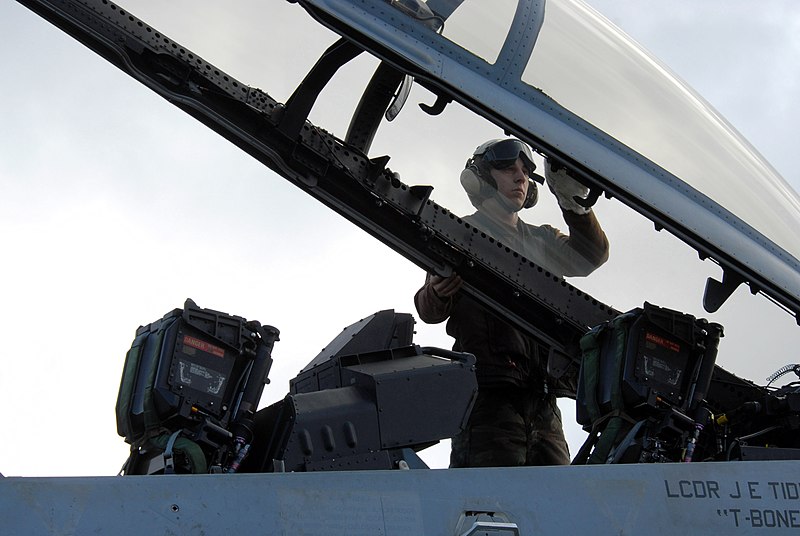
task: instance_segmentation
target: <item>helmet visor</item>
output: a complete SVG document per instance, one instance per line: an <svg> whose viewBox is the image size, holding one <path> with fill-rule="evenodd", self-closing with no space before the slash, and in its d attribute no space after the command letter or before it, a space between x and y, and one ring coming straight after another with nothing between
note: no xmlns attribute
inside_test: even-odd
<svg viewBox="0 0 800 536"><path fill-rule="evenodd" d="M519 157L527 168L530 173L537 169L532 159L532 155L528 146L519 140L515 139L506 139L496 142L487 148L481 156L485 162L495 169L504 169L514 164Z"/></svg>

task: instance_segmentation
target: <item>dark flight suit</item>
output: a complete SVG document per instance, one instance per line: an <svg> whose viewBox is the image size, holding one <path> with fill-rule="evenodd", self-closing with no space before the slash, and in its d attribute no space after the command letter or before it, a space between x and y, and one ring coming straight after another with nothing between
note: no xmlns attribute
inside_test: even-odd
<svg viewBox="0 0 800 536"><path fill-rule="evenodd" d="M489 466L544 465L569 464L570 458L555 395L546 391L546 355L541 355L536 342L465 294L459 293L449 299L441 299L434 292L429 277L415 296L415 303L420 319L427 323L439 323L447 319L446 331L455 339L454 350L475 354L477 361L476 372L479 386L478 397L465 430L452 439L451 467ZM569 237L549 225L535 226L519 221L516 229L491 220L480 211L464 219L557 276L586 276L608 259L609 244L605 235L592 212L580 215L567 211L562 212L571 232Z"/></svg>

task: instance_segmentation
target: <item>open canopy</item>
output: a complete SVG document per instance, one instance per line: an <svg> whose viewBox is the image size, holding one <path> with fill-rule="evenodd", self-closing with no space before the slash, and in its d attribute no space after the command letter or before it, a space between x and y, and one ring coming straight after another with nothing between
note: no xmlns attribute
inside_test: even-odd
<svg viewBox="0 0 800 536"><path fill-rule="evenodd" d="M563 162L602 195L594 208L613 245L609 262L576 286L623 310L647 301L693 313L706 274L682 270L691 264L718 273L718 266L698 261L693 247L721 263L728 276L720 297L743 278L797 312L797 253L764 225L772 211L747 211L765 197L796 216L794 196L784 185L720 158L738 173L719 193L701 183L719 173L691 174L679 166L710 166L684 137L694 130L715 144L735 147L738 161L758 162L766 176L775 174L721 120L596 14L577 2L426 2L429 13L412 1L364 0L357 2L156 2L132 0L19 0L176 106L211 127L287 179L278 181L253 162L112 68L33 20L8 41L39 46L7 51L13 68L34 98L14 107L10 127L26 165L13 170L35 195L6 195L11 214L26 214L11 226L7 285L11 354L25 355L31 340L37 340L36 378L53 377L70 399L90 362L107 364L117 327L136 326L175 291L182 299L200 287L225 308L270 320L280 310L281 355L311 355L319 349L312 335L329 336L319 317L337 324L389 305L406 311L423 275L420 268L472 267L470 289L525 320L544 309L540 324L553 345L612 314L566 282L539 277L495 244L458 242L456 217L473 210L456 180L468 154L485 139L515 134L534 146L537 166L545 155ZM720 363L736 365L750 377L766 375L794 357L794 319L739 291L712 320L726 325ZM325 48L339 37L309 20L306 9L364 52L321 88L319 106L284 121L292 93ZM408 103L393 122L350 120L364 86L381 59L399 87L407 72L415 76ZM71 316L106 321L94 327L106 337L76 348L65 361L63 341L73 340L73 323L49 323L47 338L29 318L54 301L70 304ZM393 254L338 221L305 195L317 198L414 262L411 269ZM541 188L542 200L523 218L564 225L546 188ZM659 89L690 112L677 121L661 101L640 112ZM758 195L742 194L729 205L723 195L736 192L732 184L753 186ZM654 249L672 258L671 272L644 252ZM294 314L302 320L294 338L283 320ZM35 421L50 409L31 403L27 419ZM416 325L427 344L439 326ZM81 378L39 372L67 366ZM387 182L386 154L400 177ZM570 35L550 26L557 20L577 30ZM111 407L92 389L93 407ZM40 70L45 83L27 77L30 69ZM637 62L649 76L627 72ZM617 223L611 209L631 217ZM633 239L631 230L647 232L646 239ZM624 75L612 76L613 57ZM671 136L667 124L677 125L681 136ZM622 248L643 254L632 259ZM360 117L375 120L360 106ZM580 329L561 330L570 321ZM89 192L88 204L75 201ZM479 18L480 32L469 30Z"/></svg>
<svg viewBox="0 0 800 536"><path fill-rule="evenodd" d="M416 81L438 94L440 107L451 101L459 102L533 145L544 154L566 162L598 190L618 198L723 266L725 273L724 284L709 284L705 303L707 310L715 311L740 282L749 282L753 291L763 291L796 313L800 308L800 246L793 233L800 222L799 197L778 174L717 112L666 68L581 0L504 0L490 3L464 0L334 2L329 0L305 0L300 3L323 23L353 39L385 61L415 76Z"/></svg>

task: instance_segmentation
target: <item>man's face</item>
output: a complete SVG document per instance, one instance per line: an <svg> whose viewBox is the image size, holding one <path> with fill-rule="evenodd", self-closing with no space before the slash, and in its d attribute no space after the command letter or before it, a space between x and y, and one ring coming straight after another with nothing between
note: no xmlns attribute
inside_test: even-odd
<svg viewBox="0 0 800 536"><path fill-rule="evenodd" d="M497 184L498 192L506 198L516 209L521 209L524 204L528 188L529 171L520 158L517 158L514 164L502 169L491 169L490 172Z"/></svg>

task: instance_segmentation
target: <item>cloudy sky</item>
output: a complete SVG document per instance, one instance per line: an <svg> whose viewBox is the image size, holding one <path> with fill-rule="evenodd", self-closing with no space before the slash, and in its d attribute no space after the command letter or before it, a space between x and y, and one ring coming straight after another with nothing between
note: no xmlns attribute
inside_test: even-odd
<svg viewBox="0 0 800 536"><path fill-rule="evenodd" d="M114 408L124 357L138 325L152 322L191 296L198 304L276 326L282 333L274 352L275 364L261 403L267 404L284 397L290 379L347 325L383 308L413 313L412 296L424 276L421 271L15 2L0 3L1 61L4 80L0 110L0 304L0 422L6 431L0 446L0 472L6 475L115 475L127 455L127 445L116 434ZM593 0L588 2L658 57L728 119L797 191L800 187L794 132L800 118L800 8L794 0L764 0L757 5L743 0ZM122 6L237 78L284 101L334 36L318 28L297 5L281 2L237 2L128 0ZM650 233L650 224L620 217L610 202L601 201L596 209L612 241L616 257L593 278L576 284L622 310L647 301L701 315L700 297L705 276L719 276L718 269L666 235ZM475 145L499 132L455 106L437 120L408 113L376 138L372 154L392 154L390 164L408 183L437 183L437 192L446 191ZM798 339L794 320L766 301L741 289L715 319L728 331L718 363L756 382L797 357L788 348ZM363 57L326 91L310 119L342 138L352 109L375 62ZM416 343L450 347L442 326L417 325ZM541 207L525 219L561 222L546 192ZM571 403L562 404L573 453L585 435L570 420ZM433 467L446 466L447 443L423 453ZM655 243L669 261L625 254ZM647 276L620 284L620 274L647 266ZM458 213L469 209L464 197L447 205ZM416 88L411 101L431 103L431 96Z"/></svg>

